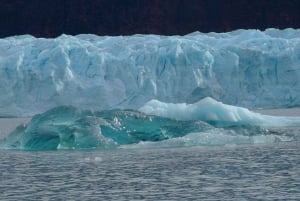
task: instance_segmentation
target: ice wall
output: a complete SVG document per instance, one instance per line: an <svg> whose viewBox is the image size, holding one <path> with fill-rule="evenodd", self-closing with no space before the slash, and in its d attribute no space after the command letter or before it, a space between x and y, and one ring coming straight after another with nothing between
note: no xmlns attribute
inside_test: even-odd
<svg viewBox="0 0 300 201"><path fill-rule="evenodd" d="M169 36L147 35L122 36L116 37L89 35L68 36L64 35L53 39L35 38L28 35L18 36L0 39L0 115L6 115L27 116L42 112L52 107L60 105L73 105L78 107L98 110L112 108L139 108L152 98L165 102L180 103L178 102L193 103L205 97L209 96L224 103L252 108L267 108L300 106L300 30L287 29L283 30L269 29L263 32L256 30L239 30L228 33L213 33L205 34L197 32L184 36Z"/></svg>

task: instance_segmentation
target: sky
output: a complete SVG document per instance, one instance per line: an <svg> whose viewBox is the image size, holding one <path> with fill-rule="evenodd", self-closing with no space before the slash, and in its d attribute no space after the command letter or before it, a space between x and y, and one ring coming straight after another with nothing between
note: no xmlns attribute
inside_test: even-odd
<svg viewBox="0 0 300 201"><path fill-rule="evenodd" d="M39 37L55 37L64 33L73 35L89 33L100 35L121 35L144 34L179 35L187 34L196 31L205 32L226 32L238 29L258 29L263 30L267 28L300 28L300 0L42 0L1 0L0 13L0 37L5 37L15 35L29 34Z"/></svg>

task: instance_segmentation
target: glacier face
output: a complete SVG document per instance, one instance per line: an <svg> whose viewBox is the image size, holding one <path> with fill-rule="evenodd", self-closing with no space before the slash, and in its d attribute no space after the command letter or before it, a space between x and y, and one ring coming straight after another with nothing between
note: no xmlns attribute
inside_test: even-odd
<svg viewBox="0 0 300 201"><path fill-rule="evenodd" d="M37 38L27 35L4 38L0 40L0 115L30 116L59 105L71 105L82 108L98 110L116 108L127 108L136 109L142 106L151 99L156 99L164 102L181 103L193 103L208 96L228 104L254 108L292 107L300 105L300 30L289 29L283 30L269 29L263 32L256 30L239 30L227 33L213 33L205 34L197 32L184 36L169 36L147 35L122 36L116 37L89 35L89 34L73 36L63 35L57 38L51 39Z"/></svg>

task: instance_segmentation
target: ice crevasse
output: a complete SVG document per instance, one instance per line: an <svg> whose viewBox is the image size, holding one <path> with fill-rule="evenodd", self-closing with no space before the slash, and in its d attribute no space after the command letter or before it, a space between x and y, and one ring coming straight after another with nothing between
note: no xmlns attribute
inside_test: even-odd
<svg viewBox="0 0 300 201"><path fill-rule="evenodd" d="M99 36L87 34L74 36L64 35L53 39L37 38L28 35L16 36L0 39L0 115L29 116L42 112L59 105L72 105L80 108L98 110L118 108L125 109L138 109L152 99L170 103L195 103L205 97L211 97L226 104L235 105L251 108L266 108L300 106L300 30L290 29L281 30L273 29L268 29L264 31L252 30L239 30L227 33L210 33L206 34L197 32L182 36L137 35L112 37L108 36Z"/></svg>

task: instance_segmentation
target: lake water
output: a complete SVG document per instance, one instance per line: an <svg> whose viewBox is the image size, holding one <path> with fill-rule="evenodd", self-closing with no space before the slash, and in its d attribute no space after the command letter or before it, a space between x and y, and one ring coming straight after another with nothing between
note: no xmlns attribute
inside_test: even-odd
<svg viewBox="0 0 300 201"><path fill-rule="evenodd" d="M281 143L270 145L250 145L222 147L200 147L161 149L121 149L110 151L60 151L38 152L6 151L0 151L0 200L300 200L300 142Z"/></svg>
<svg viewBox="0 0 300 201"><path fill-rule="evenodd" d="M157 148L125 147L112 150L68 151L22 151L0 150L0 200L240 200L300 200L300 135L299 128L290 128L294 135L294 141L267 144L216 146L207 146L172 148Z"/></svg>

